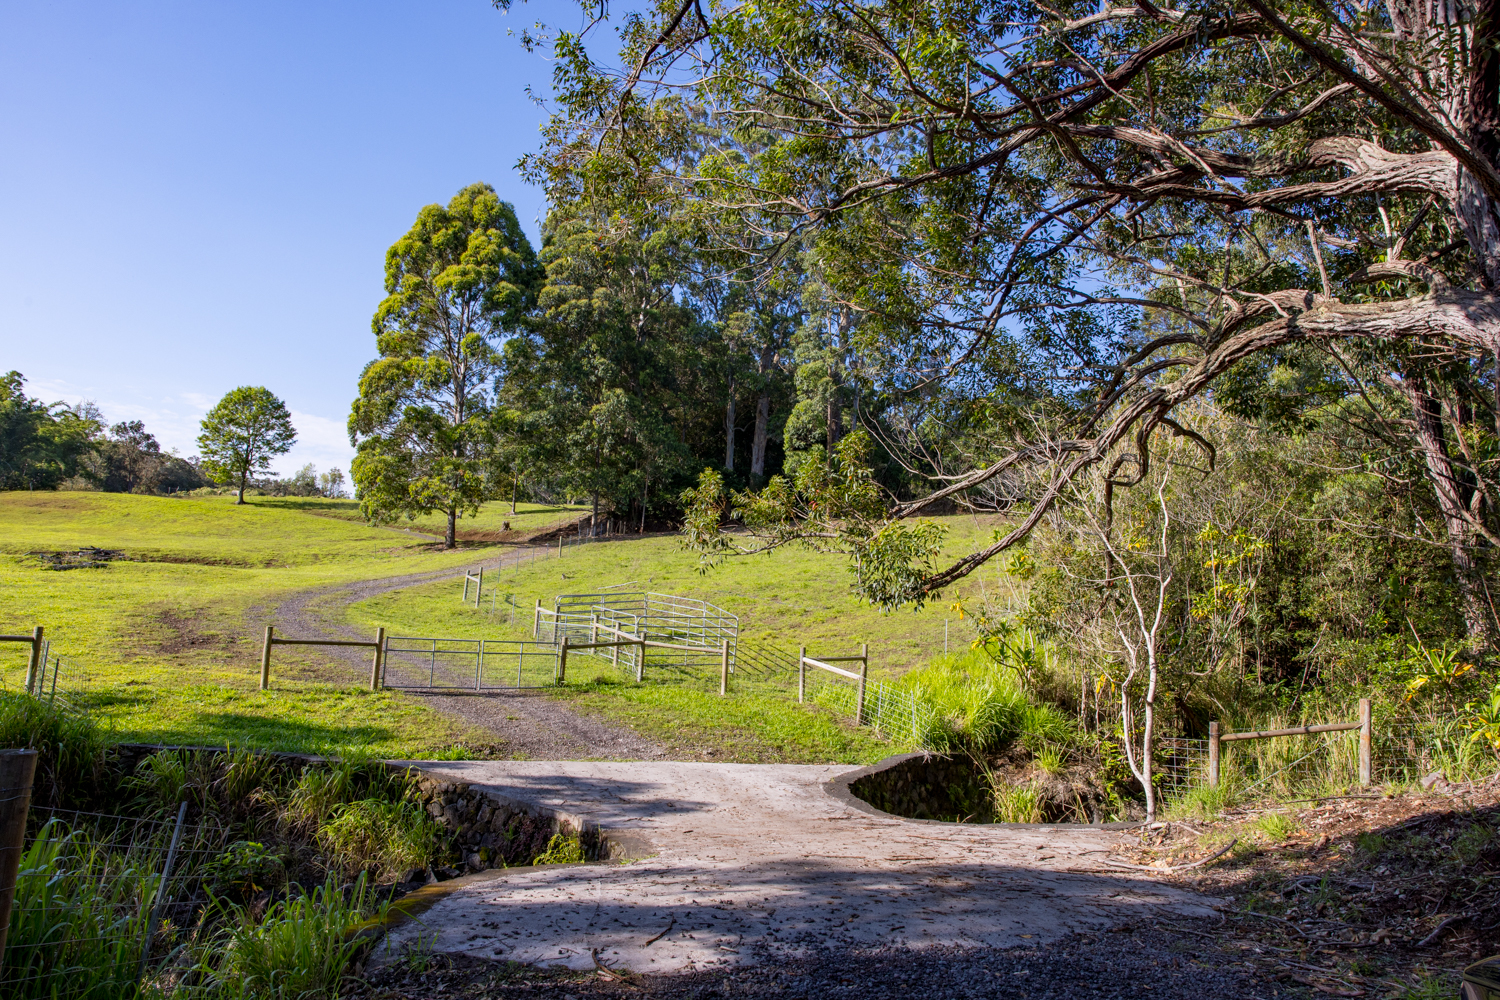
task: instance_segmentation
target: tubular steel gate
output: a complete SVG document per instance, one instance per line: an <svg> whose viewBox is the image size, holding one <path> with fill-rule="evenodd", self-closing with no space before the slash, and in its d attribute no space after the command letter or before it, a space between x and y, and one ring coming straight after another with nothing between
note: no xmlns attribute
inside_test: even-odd
<svg viewBox="0 0 1500 1000"><path fill-rule="evenodd" d="M385 646L383 686L388 688L486 690L532 688L556 685L558 681L558 648L550 643L504 640L477 640L393 636L387 637Z"/></svg>
<svg viewBox="0 0 1500 1000"><path fill-rule="evenodd" d="M634 593L603 592L599 593L558 595L550 611L538 603L534 613L533 636L540 642L560 645L565 636L571 645L590 646L599 643L624 641L632 644L581 650L577 653L609 658L612 663L642 681L647 668L677 674L718 676L724 664L726 642L729 673L735 673L739 623L737 616L702 600L650 592Z"/></svg>

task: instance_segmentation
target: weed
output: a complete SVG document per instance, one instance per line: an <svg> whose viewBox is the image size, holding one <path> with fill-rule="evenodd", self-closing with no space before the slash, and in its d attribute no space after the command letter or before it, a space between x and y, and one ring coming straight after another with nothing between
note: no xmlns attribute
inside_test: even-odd
<svg viewBox="0 0 1500 1000"><path fill-rule="evenodd" d="M285 866L280 857L260 843L252 841L239 841L232 844L222 853L208 862L204 867L205 882L212 895L236 903L243 903L266 889L277 889L287 881Z"/></svg>
<svg viewBox="0 0 1500 1000"><path fill-rule="evenodd" d="M149 804L159 808L169 807L183 800L189 785L187 762L184 754L180 751L162 750L143 759L133 774L126 778L124 783L126 787L136 789Z"/></svg>
<svg viewBox="0 0 1500 1000"><path fill-rule="evenodd" d="M351 870L373 870L378 874L395 876L414 868L425 868L444 851L444 838L441 829L415 803L386 801L372 798L334 806L332 817L320 826L317 839Z"/></svg>
<svg viewBox="0 0 1500 1000"><path fill-rule="evenodd" d="M1495 833L1493 829L1483 824L1476 823L1467 826L1453 841L1452 848L1455 855L1465 864L1470 864L1475 861L1486 846L1494 839Z"/></svg>
<svg viewBox="0 0 1500 1000"><path fill-rule="evenodd" d="M1201 785L1193 788L1186 793L1170 800L1164 812L1164 818L1169 820L1188 819L1213 820L1232 802L1232 793L1225 784L1215 787Z"/></svg>
<svg viewBox="0 0 1500 1000"><path fill-rule="evenodd" d="M1376 833L1362 832L1357 835L1355 839L1356 849L1366 854L1373 856L1378 855L1386 849L1387 841L1385 837Z"/></svg>
<svg viewBox="0 0 1500 1000"><path fill-rule="evenodd" d="M1065 745L1077 737L1072 721L1050 706L1031 705L1016 673L977 650L962 656L941 658L902 677L894 686L913 701L910 741L916 746L939 752L963 750L982 752L1000 748L1020 738L1032 746Z"/></svg>
<svg viewBox="0 0 1500 1000"><path fill-rule="evenodd" d="M307 825L316 824L331 814L336 806L353 801L357 796L355 784L356 764L344 759L326 767L310 765L306 767L293 787L287 807L287 816L292 822Z"/></svg>
<svg viewBox="0 0 1500 1000"><path fill-rule="evenodd" d="M536 856L532 861L533 865L579 863L586 861L581 839L578 835L557 833L550 838L546 851Z"/></svg>
<svg viewBox="0 0 1500 1000"><path fill-rule="evenodd" d="M1270 841L1281 841L1286 839L1296 831L1297 825L1294 817L1286 813L1272 812L1261 816L1255 823L1255 827Z"/></svg>
<svg viewBox="0 0 1500 1000"><path fill-rule="evenodd" d="M370 895L365 877L361 874L346 896L334 876L307 895L273 903L259 922L248 908L237 907L215 978L230 992L263 1000L322 1000L337 997L346 967L364 943L348 932L363 919L370 907ZM378 908L382 917L385 905Z"/></svg>
<svg viewBox="0 0 1500 1000"><path fill-rule="evenodd" d="M995 818L998 822L1015 823L1039 823L1043 821L1041 797L1038 786L1034 783L1012 786L996 786L994 793Z"/></svg>
<svg viewBox="0 0 1500 1000"><path fill-rule="evenodd" d="M1420 981L1408 987L1400 994L1401 1000L1449 1000L1456 995L1456 985L1453 979L1440 973L1432 976L1423 976Z"/></svg>
<svg viewBox="0 0 1500 1000"><path fill-rule="evenodd" d="M1045 743L1035 752L1035 765L1046 774L1056 774L1061 772L1066 765L1065 749L1053 743Z"/></svg>

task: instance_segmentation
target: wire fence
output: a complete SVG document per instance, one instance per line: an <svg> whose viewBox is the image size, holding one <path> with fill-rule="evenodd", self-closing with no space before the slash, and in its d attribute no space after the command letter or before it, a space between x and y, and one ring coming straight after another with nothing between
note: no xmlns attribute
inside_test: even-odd
<svg viewBox="0 0 1500 1000"><path fill-rule="evenodd" d="M129 995L170 972L226 881L240 876L233 829L213 822L184 824L185 808L169 819L37 807L28 815L27 840L16 880L11 926L0 972L0 995L19 1000Z"/></svg>

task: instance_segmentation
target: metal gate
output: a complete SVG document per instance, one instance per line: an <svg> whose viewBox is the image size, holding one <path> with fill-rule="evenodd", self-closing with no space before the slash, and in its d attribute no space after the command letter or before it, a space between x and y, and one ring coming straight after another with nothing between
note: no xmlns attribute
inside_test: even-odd
<svg viewBox="0 0 1500 1000"><path fill-rule="evenodd" d="M527 641L388 636L383 651L383 687L409 689L498 690L547 687L557 684L559 654L557 647L550 643Z"/></svg>

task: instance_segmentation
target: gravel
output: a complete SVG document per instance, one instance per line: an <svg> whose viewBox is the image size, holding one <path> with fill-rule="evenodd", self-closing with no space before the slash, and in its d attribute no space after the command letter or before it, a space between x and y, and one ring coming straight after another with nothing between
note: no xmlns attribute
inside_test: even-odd
<svg viewBox="0 0 1500 1000"><path fill-rule="evenodd" d="M538 996L561 1000L609 997L707 998L716 996L798 998L857 997L861 1000L944 1000L961 997L993 997L1008 1000L1075 1000L1080 997L1179 1000L1222 998L1257 1000L1308 995L1298 984L1269 980L1242 964L1238 949L1141 926L1102 934L1072 935L1044 948L883 950L862 953L834 952L731 970L647 977L624 975L610 983L601 973L578 974L470 959L427 957L378 970L351 995L362 998L431 998Z"/></svg>

